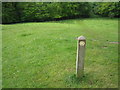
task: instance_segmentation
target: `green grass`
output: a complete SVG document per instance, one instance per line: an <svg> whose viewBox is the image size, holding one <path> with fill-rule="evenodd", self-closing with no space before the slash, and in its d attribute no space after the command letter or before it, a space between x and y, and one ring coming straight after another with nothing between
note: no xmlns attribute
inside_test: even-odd
<svg viewBox="0 0 120 90"><path fill-rule="evenodd" d="M3 30L2 31L2 82L3 88L57 88L61 87L62 88L116 88L118 87L118 44L112 44L108 42L118 42L118 19L111 19L97 18L95 19L78 19L49 22L31 23L16 24L6 25L2 25ZM86 50L85 64L84 77L80 79L75 78L76 66L76 60L77 42L76 37L81 35L85 36L87 41Z"/></svg>

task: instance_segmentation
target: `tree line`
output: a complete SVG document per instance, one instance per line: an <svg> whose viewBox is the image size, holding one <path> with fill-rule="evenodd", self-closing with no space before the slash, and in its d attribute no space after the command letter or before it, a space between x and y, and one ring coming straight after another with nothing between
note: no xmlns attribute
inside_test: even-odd
<svg viewBox="0 0 120 90"><path fill-rule="evenodd" d="M57 20L65 19L78 18L84 18L100 16L103 17L119 17L119 9L120 11L119 3L115 2L98 3L80 2L3 2L2 5L2 23L10 23L23 22L40 21Z"/></svg>

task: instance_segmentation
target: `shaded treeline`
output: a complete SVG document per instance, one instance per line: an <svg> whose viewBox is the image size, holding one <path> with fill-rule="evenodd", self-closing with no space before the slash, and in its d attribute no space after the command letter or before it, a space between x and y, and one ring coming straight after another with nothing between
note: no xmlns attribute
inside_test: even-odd
<svg viewBox="0 0 120 90"><path fill-rule="evenodd" d="M24 22L41 21L59 20L64 19L78 18L93 17L97 16L108 17L119 17L119 13L118 11L120 10L119 3L110 2L106 3L97 3L79 2L3 2L2 5L2 23L9 23Z"/></svg>

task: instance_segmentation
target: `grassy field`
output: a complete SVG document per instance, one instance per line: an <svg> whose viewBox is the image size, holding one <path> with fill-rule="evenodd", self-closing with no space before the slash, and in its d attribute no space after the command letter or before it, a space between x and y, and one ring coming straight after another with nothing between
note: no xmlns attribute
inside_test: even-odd
<svg viewBox="0 0 120 90"><path fill-rule="evenodd" d="M111 19L97 18L95 19L78 19L58 21L33 23L26 23L6 25L2 25L2 62L2 82L3 88L23 88L21 87L28 88L60 88L58 87L65 88L118 88L118 44L112 42L118 42L118 19ZM85 36L87 41L86 50L85 64L84 77L80 79L75 78L76 66L76 60L77 42L76 37L81 35Z"/></svg>

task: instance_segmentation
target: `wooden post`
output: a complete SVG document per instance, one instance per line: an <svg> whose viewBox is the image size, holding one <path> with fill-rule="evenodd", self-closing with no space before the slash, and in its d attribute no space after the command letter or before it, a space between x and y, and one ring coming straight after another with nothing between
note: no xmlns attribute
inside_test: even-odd
<svg viewBox="0 0 120 90"><path fill-rule="evenodd" d="M83 77L84 71L84 62L85 54L86 40L84 36L81 36L77 38L78 42L77 40L77 51L76 64L76 74L77 78L79 78Z"/></svg>

